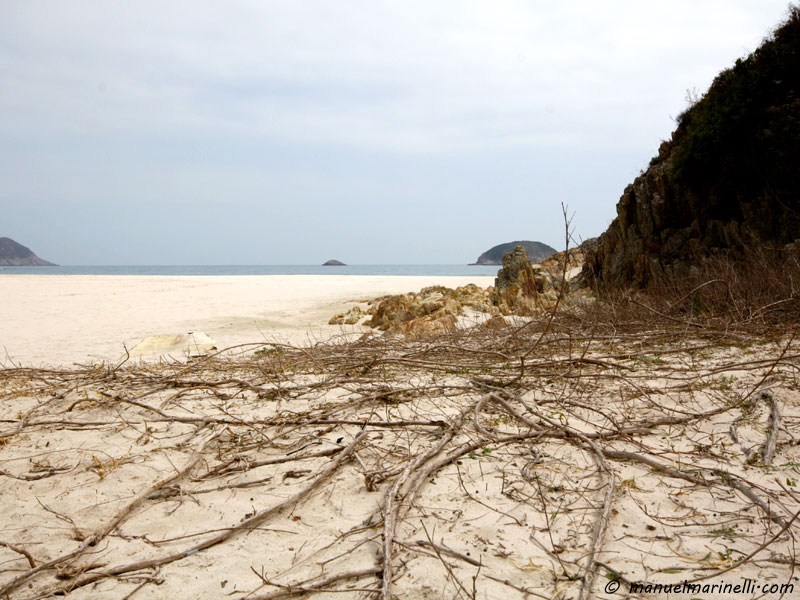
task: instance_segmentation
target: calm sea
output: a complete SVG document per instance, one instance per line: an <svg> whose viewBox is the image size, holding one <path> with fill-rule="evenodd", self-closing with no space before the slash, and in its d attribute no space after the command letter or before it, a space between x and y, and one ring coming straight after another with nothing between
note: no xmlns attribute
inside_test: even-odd
<svg viewBox="0 0 800 600"><path fill-rule="evenodd" d="M390 276L496 276L499 266L447 265L359 265L337 266L301 265L186 265L171 266L159 265L150 266L0 266L0 274L73 275L148 275L181 276L248 275L367 275Z"/></svg>

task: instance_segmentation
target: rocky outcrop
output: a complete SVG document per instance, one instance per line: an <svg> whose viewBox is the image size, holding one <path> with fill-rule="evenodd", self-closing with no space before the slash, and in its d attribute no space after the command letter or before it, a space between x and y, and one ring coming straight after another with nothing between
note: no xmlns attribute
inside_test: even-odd
<svg viewBox="0 0 800 600"><path fill-rule="evenodd" d="M332 259L327 261L321 266L346 266L346 264L342 262L335 259Z"/></svg>
<svg viewBox="0 0 800 600"><path fill-rule="evenodd" d="M557 251L553 248L540 242L532 241L516 241L498 245L480 255L474 265L501 265L504 255L513 251L518 246L522 246L525 250L532 261L539 262L545 260Z"/></svg>
<svg viewBox="0 0 800 600"><path fill-rule="evenodd" d="M503 257L503 267L498 273L492 293L492 301L502 315L532 316L554 308L561 294L562 307L585 301L590 294L578 276L582 272L584 258L587 252L595 246L596 240L592 239L575 248L560 252L540 264L529 262L524 248L518 247ZM566 259L566 275L564 263Z"/></svg>
<svg viewBox="0 0 800 600"><path fill-rule="evenodd" d="M54 263L49 262L38 257L28 248L7 237L0 237L0 265L27 266L54 266Z"/></svg>
<svg viewBox="0 0 800 600"><path fill-rule="evenodd" d="M353 325L358 323L366 315L359 306L354 306L348 312L338 314L331 318L328 323L330 325Z"/></svg>
<svg viewBox="0 0 800 600"><path fill-rule="evenodd" d="M604 289L623 286L646 286L668 272L681 277L708 257L724 255L735 262L754 247L780 248L800 238L800 177L796 174L800 158L800 8L791 8L789 19L755 52L719 75L703 98L678 118L678 127L669 140L663 143L648 168L627 187L617 204L617 217L600 237L596 250L588 254L582 277Z"/></svg>
<svg viewBox="0 0 800 600"><path fill-rule="evenodd" d="M494 287L493 302L503 314L509 314L530 315L537 311L540 304L540 296L544 291L545 280L541 272L541 267L535 272L528 255L523 246L517 246L513 251L504 255L502 259L502 267L498 272Z"/></svg>
<svg viewBox="0 0 800 600"><path fill-rule="evenodd" d="M563 288L561 307L584 301L589 294L587 289L579 289L562 278L564 255L572 271L579 270L587 246L560 253L561 263L555 257L544 265L531 263L524 247L519 246L503 257L503 268L499 270L494 287L482 288L472 284L453 289L442 286L431 286L418 292L381 297L371 301L367 314L372 316L367 322L359 306L333 317L328 324L335 325L359 323L389 333L398 333L413 337L423 337L451 332L459 328L478 324L485 329L500 329L520 318L534 316L554 307Z"/></svg>
<svg viewBox="0 0 800 600"><path fill-rule="evenodd" d="M492 288L483 289L473 284L470 284L453 289L442 286L433 286L425 288L418 293L412 293L388 296L375 300L369 311L373 316L367 324L371 327L386 331L393 331L416 336L452 331L456 324L456 317L464 314L464 309L471 309L477 312L497 313L492 301Z"/></svg>
<svg viewBox="0 0 800 600"><path fill-rule="evenodd" d="M673 161L674 144L665 141L658 156L651 161L648 169L627 186L616 207L617 216L606 231L600 237L596 249L587 255L582 278L588 282L595 281L601 289L630 286L644 287L649 283L662 277L667 270L679 275L706 256L723 248L742 250L745 246L742 229L743 219L710 219L700 202L675 188L670 174Z"/></svg>
<svg viewBox="0 0 800 600"><path fill-rule="evenodd" d="M566 251L561 251L554 254L549 258L541 262L541 267L547 272L552 275L560 276L564 271L564 263L566 255L566 276L568 280L572 279L581 271L586 260L586 256L597 249L598 243L598 238L591 238L586 240L576 247L570 248Z"/></svg>

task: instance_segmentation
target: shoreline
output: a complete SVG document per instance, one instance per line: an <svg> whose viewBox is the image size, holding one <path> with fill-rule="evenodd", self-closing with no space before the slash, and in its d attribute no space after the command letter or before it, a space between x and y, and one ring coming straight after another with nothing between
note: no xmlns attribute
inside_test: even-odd
<svg viewBox="0 0 800 600"><path fill-rule="evenodd" d="M64 265L44 266L0 265L0 277L7 275L33 275L42 276L65 275L113 275L136 276L227 276L270 275L314 275L405 276L489 276L495 274L500 265L429 264L425 265L401 264L392 265L374 264L330 266L320 265L254 265Z"/></svg>
<svg viewBox="0 0 800 600"><path fill-rule="evenodd" d="M465 276L352 275L348 274L294 275L49 275L17 274L0 278L0 292L4 300L0 307L0 366L63 366L81 363L120 360L137 343L148 336L200 332L210 335L219 350L242 343L280 342L304 345L327 339L339 334L365 330L357 326L331 326L327 324L331 317L357 303L384 295L417 291L431 285L460 286L472 282L484 288L493 284L493 276Z"/></svg>

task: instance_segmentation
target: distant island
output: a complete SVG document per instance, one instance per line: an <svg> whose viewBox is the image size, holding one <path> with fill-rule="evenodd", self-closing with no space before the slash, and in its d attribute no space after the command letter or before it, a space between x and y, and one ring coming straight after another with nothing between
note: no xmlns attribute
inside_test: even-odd
<svg viewBox="0 0 800 600"><path fill-rule="evenodd" d="M479 256L475 263L469 263L472 265L502 265L502 258L505 253L512 252L516 246L523 246L532 262L541 262L556 253L555 249L543 243L534 241L514 241L502 244L493 247Z"/></svg>
<svg viewBox="0 0 800 600"><path fill-rule="evenodd" d="M7 266L56 266L55 264L40 258L28 248L7 237L0 237L0 265Z"/></svg>
<svg viewBox="0 0 800 600"><path fill-rule="evenodd" d="M324 265L322 266L346 266L346 264L340 261L333 259L331 259L322 264Z"/></svg>

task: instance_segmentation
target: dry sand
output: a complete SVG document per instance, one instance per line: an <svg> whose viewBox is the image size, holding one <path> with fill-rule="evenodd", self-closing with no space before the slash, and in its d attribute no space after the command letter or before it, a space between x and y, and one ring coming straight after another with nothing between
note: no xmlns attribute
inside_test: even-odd
<svg viewBox="0 0 800 600"><path fill-rule="evenodd" d="M280 586L320 586L316 600L371 599L381 583L387 515L393 515L391 564L394 600L550 598L796 598L800 587L796 572L800 399L794 374L799 356L776 345L714 348L688 340L668 340L671 353L641 347L638 339L619 340L570 357L551 344L529 357L529 375L519 394L475 385L486 374L508 380L515 370L490 351L457 351L464 336L448 345L376 337L363 344L296 350L278 348L244 362L201 360L192 363L65 371L0 370L0 501L0 598L32 600L63 592L73 599L130 598L263 600L296 596ZM631 582L676 584L700 578L698 592L628 594ZM763 594L721 593L710 585L741 585L749 578ZM754 393L770 370L769 398ZM596 547L596 576L587 566Z"/></svg>
<svg viewBox="0 0 800 600"><path fill-rule="evenodd" d="M493 278L484 276L461 277L310 275L219 276L76 276L3 275L0 279L0 362L7 364L59 366L79 363L117 360L125 354L123 343L129 350L144 338L153 335L203 332L212 337L220 348L251 342L284 341L296 344L309 344L342 332L342 328L327 325L328 320L354 303L382 295L417 291L426 286L440 284L451 288L473 282L484 287L493 284Z"/></svg>
<svg viewBox="0 0 800 600"><path fill-rule="evenodd" d="M396 600L551 598L796 598L800 592L796 537L800 530L800 359L794 338L766 340L723 333L689 334L673 327L637 333L576 329L566 321L545 337L516 328L463 331L436 342L376 336L359 343L300 348L270 347L259 355L63 370L0 368L0 598L31 600L64 594L71 598L153 598L263 600L298 596L296 586L316 588L315 600L370 598L389 580ZM351 302L384 293L416 290L431 283L462 284L465 278L299 276L231 277L32 277L4 277L0 342L22 363L85 360L119 353L119 345L153 334L202 329L222 345L277 336L302 341L340 331L323 323ZM630 593L633 581L674 586L688 580L707 587L695 591ZM732 590L748 581L754 586L746 594Z"/></svg>

